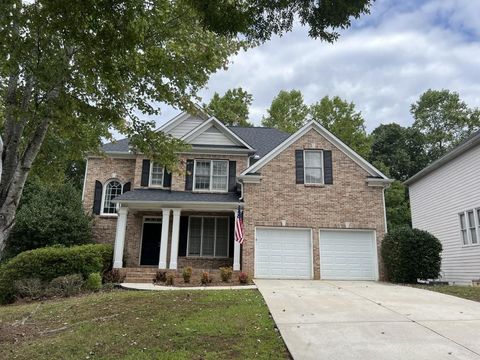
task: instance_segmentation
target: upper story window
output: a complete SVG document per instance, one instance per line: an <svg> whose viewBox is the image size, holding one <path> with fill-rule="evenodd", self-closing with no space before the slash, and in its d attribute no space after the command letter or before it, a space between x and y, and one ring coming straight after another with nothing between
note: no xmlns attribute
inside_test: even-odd
<svg viewBox="0 0 480 360"><path fill-rule="evenodd" d="M474 210L468 210L459 214L460 226L463 245L467 246L470 245L475 245L479 244L480 226L480 208Z"/></svg>
<svg viewBox="0 0 480 360"><path fill-rule="evenodd" d="M320 150L304 150L304 184L323 184L323 152Z"/></svg>
<svg viewBox="0 0 480 360"><path fill-rule="evenodd" d="M149 186L156 187L162 187L164 183L164 167L160 164L156 162L151 162L150 173L150 182Z"/></svg>
<svg viewBox="0 0 480 360"><path fill-rule="evenodd" d="M117 212L116 208L116 204L112 202L115 197L122 194L123 190L123 186L119 181L115 180L111 180L105 184L105 188L104 192L102 208L102 214L116 214Z"/></svg>
<svg viewBox="0 0 480 360"><path fill-rule="evenodd" d="M228 192L228 160L195 160L194 177L194 190L200 190L216 192Z"/></svg>

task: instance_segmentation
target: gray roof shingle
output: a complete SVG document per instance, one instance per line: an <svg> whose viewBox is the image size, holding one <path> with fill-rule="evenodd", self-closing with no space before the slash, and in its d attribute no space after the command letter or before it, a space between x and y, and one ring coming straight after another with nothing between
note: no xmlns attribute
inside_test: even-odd
<svg viewBox="0 0 480 360"><path fill-rule="evenodd" d="M134 201L173 202L211 202L236 203L240 202L238 193L224 193L220 194L210 193L196 193L188 191L175 191L160 189L134 189L116 197L113 201Z"/></svg>
<svg viewBox="0 0 480 360"><path fill-rule="evenodd" d="M102 146L102 150L106 152L122 152L124 153L129 151L129 139L127 138L123 138L125 139L117 140L117 141L105 144Z"/></svg>

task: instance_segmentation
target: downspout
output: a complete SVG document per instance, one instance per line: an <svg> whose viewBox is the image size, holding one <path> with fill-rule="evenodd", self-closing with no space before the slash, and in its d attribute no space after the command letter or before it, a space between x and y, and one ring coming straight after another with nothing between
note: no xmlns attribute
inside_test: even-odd
<svg viewBox="0 0 480 360"><path fill-rule="evenodd" d="M240 184L240 189L241 195L239 199L241 202L243 199L244 195L243 186L243 182L239 181L236 182L239 184Z"/></svg>
<svg viewBox="0 0 480 360"><path fill-rule="evenodd" d="M386 186L384 186L382 192L383 203L384 213L384 219L385 235L388 231L388 227L387 218L386 209L385 194L385 190L390 186L388 185Z"/></svg>
<svg viewBox="0 0 480 360"><path fill-rule="evenodd" d="M87 179L88 165L88 156L86 159L85 170L83 186L82 193L82 198L81 196L82 202L83 202L85 194L86 183Z"/></svg>

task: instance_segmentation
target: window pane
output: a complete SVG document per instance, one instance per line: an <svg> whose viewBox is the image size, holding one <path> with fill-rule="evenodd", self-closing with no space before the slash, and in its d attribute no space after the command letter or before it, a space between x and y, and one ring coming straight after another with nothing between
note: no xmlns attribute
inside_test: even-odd
<svg viewBox="0 0 480 360"><path fill-rule="evenodd" d="M477 238L476 230L475 228L471 228L470 231L471 242L472 244L476 244L478 243Z"/></svg>
<svg viewBox="0 0 480 360"><path fill-rule="evenodd" d="M217 218L216 244L216 251L215 256L228 257L228 224L229 218Z"/></svg>
<svg viewBox="0 0 480 360"><path fill-rule="evenodd" d="M163 166L157 163L153 163L152 166L151 181L151 185L156 186L162 186L163 184Z"/></svg>
<svg viewBox="0 0 480 360"><path fill-rule="evenodd" d="M468 240L467 231L465 230L460 231L462 232L462 236L463 242L464 245L468 245Z"/></svg>
<svg viewBox="0 0 480 360"><path fill-rule="evenodd" d="M116 204L112 202L114 198L122 193L122 185L117 181L111 181L106 185L105 192L104 204L103 213L109 214L113 214L116 213Z"/></svg>
<svg viewBox="0 0 480 360"><path fill-rule="evenodd" d="M469 211L467 212L469 224L470 229L472 227L475 227L474 215L473 211Z"/></svg>
<svg viewBox="0 0 480 360"><path fill-rule="evenodd" d="M195 189L202 189L200 190L207 189L207 191L210 187L210 161L197 161L195 166Z"/></svg>
<svg viewBox="0 0 480 360"><path fill-rule="evenodd" d="M189 235L188 254L191 256L200 256L201 235L202 223L202 218L196 217L190 217L189 222L190 224Z"/></svg>
<svg viewBox="0 0 480 360"><path fill-rule="evenodd" d="M213 161L213 175L218 175L227 176L228 171L227 162L228 161Z"/></svg>
<svg viewBox="0 0 480 360"><path fill-rule="evenodd" d="M228 188L227 189L228 183L228 179L229 178L225 177L214 176L212 180L212 190L222 190L226 191Z"/></svg>
<svg viewBox="0 0 480 360"><path fill-rule="evenodd" d="M305 183L310 184L317 184L322 183L322 169L318 168L319 169L311 168L306 168L305 171Z"/></svg>
<svg viewBox="0 0 480 360"><path fill-rule="evenodd" d="M465 215L463 214L459 214L460 218L460 223L462 231L464 229L466 229L465 219Z"/></svg>
<svg viewBox="0 0 480 360"><path fill-rule="evenodd" d="M319 151L305 151L305 167L317 167L317 168L321 167L321 152Z"/></svg>
<svg viewBox="0 0 480 360"><path fill-rule="evenodd" d="M204 221L203 226L203 233L202 252L202 256L213 256L214 254L215 231L215 218L203 218Z"/></svg>

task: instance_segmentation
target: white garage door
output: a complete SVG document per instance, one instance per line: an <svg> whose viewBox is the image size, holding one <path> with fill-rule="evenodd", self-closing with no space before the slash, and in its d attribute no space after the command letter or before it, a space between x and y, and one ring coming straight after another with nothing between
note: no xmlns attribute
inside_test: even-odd
<svg viewBox="0 0 480 360"><path fill-rule="evenodd" d="M377 280L377 263L375 235L373 231L340 231L320 230L320 276L322 279L341 280Z"/></svg>
<svg viewBox="0 0 480 360"><path fill-rule="evenodd" d="M295 279L312 279L312 264L311 231L307 229L261 228L256 228L255 263L255 277L260 278Z"/></svg>

